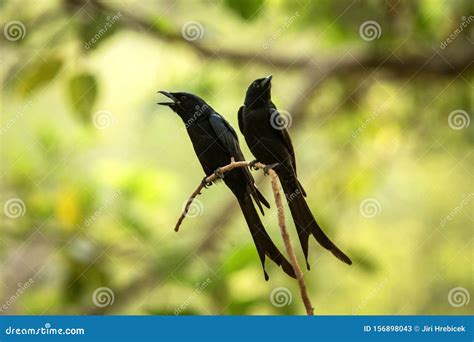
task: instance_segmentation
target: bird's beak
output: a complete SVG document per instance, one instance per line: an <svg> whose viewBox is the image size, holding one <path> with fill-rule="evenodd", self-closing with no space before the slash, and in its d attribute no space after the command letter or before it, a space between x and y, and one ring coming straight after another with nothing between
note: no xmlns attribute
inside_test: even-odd
<svg viewBox="0 0 474 342"><path fill-rule="evenodd" d="M158 102L157 104L159 105L168 106L170 107L176 103L177 101L176 97L171 93L166 91L161 91L163 90L157 92L160 93L172 100L172 102Z"/></svg>
<svg viewBox="0 0 474 342"><path fill-rule="evenodd" d="M265 86L269 85L272 79L272 75L267 75L269 76L265 77L261 84L262 86L263 87L267 87Z"/></svg>

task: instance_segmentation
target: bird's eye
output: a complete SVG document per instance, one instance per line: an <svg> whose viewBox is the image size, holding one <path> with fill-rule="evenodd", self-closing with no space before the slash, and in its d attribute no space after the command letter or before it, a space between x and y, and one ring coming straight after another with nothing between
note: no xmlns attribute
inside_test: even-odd
<svg viewBox="0 0 474 342"><path fill-rule="evenodd" d="M186 96L182 96L181 99L181 101L186 101L187 99L187 97Z"/></svg>

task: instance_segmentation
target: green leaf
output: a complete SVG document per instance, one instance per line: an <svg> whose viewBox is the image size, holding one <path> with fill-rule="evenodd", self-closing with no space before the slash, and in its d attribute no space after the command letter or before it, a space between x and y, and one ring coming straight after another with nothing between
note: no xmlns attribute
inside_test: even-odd
<svg viewBox="0 0 474 342"><path fill-rule="evenodd" d="M19 80L17 84L17 89L21 96L25 96L29 95L34 91L47 84L54 79L59 72L61 68L63 63L61 59L57 57L51 57L44 60L43 59L37 62L32 64L19 74Z"/></svg>
<svg viewBox="0 0 474 342"><path fill-rule="evenodd" d="M246 20L250 20L254 19L258 16L260 12L260 8L264 3L265 0L225 0L225 4L230 10L238 15L242 18Z"/></svg>
<svg viewBox="0 0 474 342"><path fill-rule="evenodd" d="M69 85L69 98L72 106L76 113L87 123L90 119L91 115L91 111L93 107L96 100L97 96L98 89L96 80L94 76L88 73L84 73L75 76L70 80Z"/></svg>

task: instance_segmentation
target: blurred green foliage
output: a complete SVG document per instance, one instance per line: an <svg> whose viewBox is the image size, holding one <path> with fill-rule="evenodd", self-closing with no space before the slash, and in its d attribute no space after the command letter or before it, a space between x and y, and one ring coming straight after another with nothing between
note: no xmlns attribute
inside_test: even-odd
<svg viewBox="0 0 474 342"><path fill-rule="evenodd" d="M90 74L84 73L82 74L73 76L69 82L69 95L70 101L73 106L75 110L86 122L90 122L91 119L90 114L94 105L95 101L97 97L97 83L94 76Z"/></svg>
<svg viewBox="0 0 474 342"><path fill-rule="evenodd" d="M4 208L1 223L1 306L8 301L20 285L32 277L34 283L3 312L17 314L106 313L135 314L304 314L296 283L268 261L270 281L265 283L251 237L230 193L222 184L210 187L199 198L198 216L186 219L178 234L172 230L187 197L203 176L181 120L165 108L158 108L156 90L183 90L200 94L237 128L237 112L250 81L270 73L274 74L273 99L280 109L290 110L311 76L302 68L281 66L254 60L254 56L285 56L288 60L313 57L316 68L325 68L321 60L331 60L363 53L403 59L404 54L430 58L446 51L457 57L472 57L473 22L442 52L439 47L473 11L471 1L290 1L126 1L98 3L75 0L27 1L2 1L0 9L4 24L19 20L25 27L25 37L17 40L2 36L1 205L13 198L23 201L22 215L15 217ZM406 76L404 63L395 71L383 62L374 70L361 65L360 72L339 73L323 80L290 128L296 151L300 179L309 193L308 201L324 229L355 262L348 268L312 241L310 251L312 270L304 275L317 314L466 314L472 311L474 301L458 307L451 305L447 296L452 288L462 287L474 296L473 279L473 124L458 130L450 127L447 116L457 109L473 114L472 68L447 74L430 72L424 67ZM373 20L381 26L380 38L369 41L360 38L360 24ZM103 308L93 304L94 291L103 286L113 290L114 303ZM271 292L280 286L291 290L292 302L282 307L271 305ZM273 240L283 249L273 207L263 219ZM194 21L203 27L199 40L185 39L182 28ZM380 205L373 217L364 216L360 204L371 197ZM268 179L258 178L267 198L272 199ZM297 254L301 254L289 215L287 219ZM238 62L221 52L229 50L246 57ZM206 46L213 50L211 58L194 46ZM252 159L247 147L242 143L247 159ZM120 12L121 16L115 23L110 20Z"/></svg>

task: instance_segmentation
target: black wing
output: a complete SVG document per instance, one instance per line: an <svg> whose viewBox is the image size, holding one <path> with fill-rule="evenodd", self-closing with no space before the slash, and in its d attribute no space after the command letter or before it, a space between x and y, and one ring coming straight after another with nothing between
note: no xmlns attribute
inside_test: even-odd
<svg viewBox="0 0 474 342"><path fill-rule="evenodd" d="M209 120L212 127L217 136L231 156L237 161L245 160L240 148L237 135L235 131L230 124L226 121L224 117L217 113L210 114Z"/></svg>
<svg viewBox="0 0 474 342"><path fill-rule="evenodd" d="M278 137L282 141L291 157L291 163L296 176L297 175L296 160L293 145L290 136L286 127L282 127L277 129L272 126ZM271 118L272 122L284 122L285 120L281 116L275 105L271 102L270 108ZM306 193L299 181L298 182L299 186L304 196L306 197Z"/></svg>
<svg viewBox="0 0 474 342"><path fill-rule="evenodd" d="M278 138L282 141L291 157L291 163L296 175L296 162L294 150L291 139L287 130L285 126L277 129L272 126L274 130L277 134ZM281 117L280 113L273 104L270 108L270 112L271 122L284 122L285 119Z"/></svg>
<svg viewBox="0 0 474 342"><path fill-rule="evenodd" d="M217 113L212 113L209 119L212 127L217 136L231 156L233 157L235 161L244 161L245 159L241 150L236 132L223 116ZM259 191L256 186L253 178L248 168L242 168L251 191L252 196L263 214L263 209L261 205L262 204L269 208L271 207L268 202Z"/></svg>
<svg viewBox="0 0 474 342"><path fill-rule="evenodd" d="M245 108L245 106L241 106L238 111L238 122L239 128L241 133L244 134L244 127L243 112Z"/></svg>

